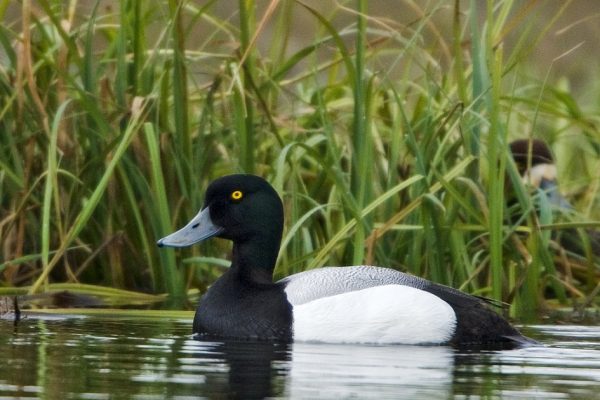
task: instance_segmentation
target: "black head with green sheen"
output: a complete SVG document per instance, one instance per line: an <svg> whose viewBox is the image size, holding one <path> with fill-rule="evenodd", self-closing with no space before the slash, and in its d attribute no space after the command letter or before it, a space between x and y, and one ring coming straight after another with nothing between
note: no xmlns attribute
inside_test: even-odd
<svg viewBox="0 0 600 400"><path fill-rule="evenodd" d="M158 246L185 247L215 236L231 240L235 243L241 244L250 241L260 241L264 238L279 245L283 226L283 210L282 203L277 193L267 181L258 176L245 174L237 174L222 177L212 182L207 188L203 207L197 215L183 228L157 241Z"/></svg>

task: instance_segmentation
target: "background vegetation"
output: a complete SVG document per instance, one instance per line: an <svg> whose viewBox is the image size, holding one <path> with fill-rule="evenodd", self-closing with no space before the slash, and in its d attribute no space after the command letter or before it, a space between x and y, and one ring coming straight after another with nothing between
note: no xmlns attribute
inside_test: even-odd
<svg viewBox="0 0 600 400"><path fill-rule="evenodd" d="M588 22L597 24L599 5L589 1L587 19L564 22L577 2L511 1L395 1L394 11L379 2L227 1L0 1L0 281L3 293L48 292L65 289L111 296L113 288L149 293L165 293L178 304L196 289L204 290L227 265L228 243L217 240L183 251L158 250L154 241L184 224L201 207L204 189L213 178L232 172L256 173L269 179L284 198L287 222L276 277L319 266L367 263L393 267L474 293L513 303L512 316L533 317L544 305L598 305L600 264L585 240L582 255L564 251L552 238L564 228L593 229L600 219L600 133L597 52L587 60L583 42L570 41L560 53L539 58L548 35L557 42ZM506 147L510 139L543 137L558 156L560 186L578 211L557 212L539 194L522 185ZM591 69L563 76L558 65L583 63Z"/></svg>

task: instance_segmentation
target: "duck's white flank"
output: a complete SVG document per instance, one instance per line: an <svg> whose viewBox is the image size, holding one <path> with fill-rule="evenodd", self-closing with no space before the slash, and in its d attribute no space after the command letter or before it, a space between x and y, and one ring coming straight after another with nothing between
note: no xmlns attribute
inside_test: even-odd
<svg viewBox="0 0 600 400"><path fill-rule="evenodd" d="M417 344L439 344L448 342L454 333L456 325L456 316L451 306L433 294L412 287L400 285L382 285L321 298L293 307L293 328L294 340L336 343Z"/></svg>

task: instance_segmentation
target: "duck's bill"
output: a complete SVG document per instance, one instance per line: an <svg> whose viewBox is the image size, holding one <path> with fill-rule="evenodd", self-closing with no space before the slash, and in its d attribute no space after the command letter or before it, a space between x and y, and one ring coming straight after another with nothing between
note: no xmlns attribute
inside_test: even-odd
<svg viewBox="0 0 600 400"><path fill-rule="evenodd" d="M569 202L560 192L557 183L555 179L550 180L546 179L542 179L539 188L545 192L551 206L563 209L572 209L573 207Z"/></svg>
<svg viewBox="0 0 600 400"><path fill-rule="evenodd" d="M186 247L204 240L217 235L223 231L223 229L212 222L210 215L209 208L207 207L202 210L185 226L179 230L157 241L157 245L160 247L166 246L171 247Z"/></svg>

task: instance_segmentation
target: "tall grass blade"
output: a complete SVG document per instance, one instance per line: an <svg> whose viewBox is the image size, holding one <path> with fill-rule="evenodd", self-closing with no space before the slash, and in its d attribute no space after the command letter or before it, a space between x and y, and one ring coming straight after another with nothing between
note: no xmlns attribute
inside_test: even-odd
<svg viewBox="0 0 600 400"><path fill-rule="evenodd" d="M59 129L64 113L69 104L69 100L61 105L56 114L50 132L50 144L48 150L48 155L46 177L42 214L41 237L42 251L41 249L42 265L44 269L48 269L49 256L50 250L50 235L51 229L50 214L53 200L59 200L56 198L53 199L53 195L58 184L57 177L57 154L58 150L57 145L57 141Z"/></svg>
<svg viewBox="0 0 600 400"><path fill-rule="evenodd" d="M166 189L163 175L161 169L162 164L159 151L158 137L153 127L150 123L145 123L143 127L150 158L152 182L152 190L157 203L154 206L158 214L159 220L158 233L160 237L164 236L173 230L169 214L170 210L166 195ZM164 279L164 288L161 284L157 289L165 289L174 301L183 301L184 288L182 276L177 267L174 252L172 249L160 252L161 264L163 269L162 274L157 277L157 283L162 283Z"/></svg>

